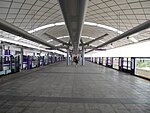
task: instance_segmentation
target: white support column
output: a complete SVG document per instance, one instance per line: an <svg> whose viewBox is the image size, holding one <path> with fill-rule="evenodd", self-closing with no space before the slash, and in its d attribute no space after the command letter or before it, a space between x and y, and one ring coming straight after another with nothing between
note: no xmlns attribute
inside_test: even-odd
<svg viewBox="0 0 150 113"><path fill-rule="evenodd" d="M48 60L50 60L49 57L50 53L48 51L47 56L47 63L48 65L50 61Z"/></svg>
<svg viewBox="0 0 150 113"><path fill-rule="evenodd" d="M70 54L69 47L67 50L67 65L71 64L70 63L69 54Z"/></svg>
<svg viewBox="0 0 150 113"><path fill-rule="evenodd" d="M84 46L82 46L82 65L85 65L85 62L84 53L85 55L84 50Z"/></svg>
<svg viewBox="0 0 150 113"><path fill-rule="evenodd" d="M0 67L0 71L4 70L3 69L3 45L0 41L0 58L1 56L0 61L1 59L0 63L1 61Z"/></svg>
<svg viewBox="0 0 150 113"><path fill-rule="evenodd" d="M3 56L4 52L3 54L4 46L1 42L0 44L0 55Z"/></svg>
<svg viewBox="0 0 150 113"><path fill-rule="evenodd" d="M20 62L21 66L20 69L23 70L23 55L24 51L23 53L23 47L21 47L20 50L21 54L20 55Z"/></svg>

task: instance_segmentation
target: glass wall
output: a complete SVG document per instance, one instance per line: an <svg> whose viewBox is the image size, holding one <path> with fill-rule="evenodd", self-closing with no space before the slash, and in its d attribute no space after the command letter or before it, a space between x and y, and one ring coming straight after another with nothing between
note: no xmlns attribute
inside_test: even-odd
<svg viewBox="0 0 150 113"><path fill-rule="evenodd" d="M110 57L108 57L108 65L111 66L112 64L112 58Z"/></svg>
<svg viewBox="0 0 150 113"><path fill-rule="evenodd" d="M123 69L130 70L131 70L131 58L129 58L125 57L124 59L123 57Z"/></svg>
<svg viewBox="0 0 150 113"><path fill-rule="evenodd" d="M103 65L106 66L106 57L103 57Z"/></svg>
<svg viewBox="0 0 150 113"><path fill-rule="evenodd" d="M135 75L136 73L136 75L145 77L150 79L150 58L136 58Z"/></svg>
<svg viewBox="0 0 150 113"><path fill-rule="evenodd" d="M128 58L128 70L131 70L131 58Z"/></svg>
<svg viewBox="0 0 150 113"><path fill-rule="evenodd" d="M127 58L123 58L123 69L127 69L128 67L128 63Z"/></svg>
<svg viewBox="0 0 150 113"><path fill-rule="evenodd" d="M118 63L119 59L120 58L113 58L113 68L115 69L119 69L119 65L118 67L119 61Z"/></svg>
<svg viewBox="0 0 150 113"><path fill-rule="evenodd" d="M99 64L99 58L97 56L97 64Z"/></svg>

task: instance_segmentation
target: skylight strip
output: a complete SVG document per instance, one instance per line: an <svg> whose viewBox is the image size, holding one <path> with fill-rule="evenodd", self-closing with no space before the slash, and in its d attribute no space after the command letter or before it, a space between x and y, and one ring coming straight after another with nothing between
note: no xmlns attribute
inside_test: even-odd
<svg viewBox="0 0 150 113"><path fill-rule="evenodd" d="M124 32L110 26L105 25L91 22L84 22L84 25L86 25L98 27L102 28L116 32L120 34L124 33ZM57 22L59 23L49 24L45 25L34 29L27 32L30 33L36 32L47 28L48 28L56 26L65 25L65 22Z"/></svg>
<svg viewBox="0 0 150 113"><path fill-rule="evenodd" d="M96 38L85 36L80 36L83 38L92 39L92 40ZM58 39L66 38L70 36L62 36L60 37L55 37ZM49 42L53 41L53 39L52 39L50 40L46 41ZM104 41L100 41L103 43L104 43Z"/></svg>

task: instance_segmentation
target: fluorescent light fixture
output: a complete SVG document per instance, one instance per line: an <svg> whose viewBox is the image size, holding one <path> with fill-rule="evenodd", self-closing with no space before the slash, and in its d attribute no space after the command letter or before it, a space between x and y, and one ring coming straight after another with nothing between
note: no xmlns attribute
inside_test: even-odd
<svg viewBox="0 0 150 113"><path fill-rule="evenodd" d="M57 50L47 50L50 52L61 54L65 56L67 55L67 54Z"/></svg>
<svg viewBox="0 0 150 113"><path fill-rule="evenodd" d="M90 37L88 38L90 39L94 39L96 38Z"/></svg>
<svg viewBox="0 0 150 113"><path fill-rule="evenodd" d="M92 44L89 45L95 47L97 46L93 44Z"/></svg>
<svg viewBox="0 0 150 113"><path fill-rule="evenodd" d="M133 37L132 37L128 39L132 40L131 41L135 43L139 41L137 40Z"/></svg>
<svg viewBox="0 0 150 113"><path fill-rule="evenodd" d="M91 39L95 39L96 38L85 36L80 36L83 38Z"/></svg>
<svg viewBox="0 0 150 113"><path fill-rule="evenodd" d="M62 37L57 37L57 39L68 38L70 36L60 36Z"/></svg>
<svg viewBox="0 0 150 113"><path fill-rule="evenodd" d="M60 39L65 38L63 36L61 37L57 37L57 39Z"/></svg>
<svg viewBox="0 0 150 113"><path fill-rule="evenodd" d="M112 48L115 48L111 45L108 45Z"/></svg>
<svg viewBox="0 0 150 113"><path fill-rule="evenodd" d="M49 42L53 41L53 39L52 39L50 40L46 41Z"/></svg>
<svg viewBox="0 0 150 113"><path fill-rule="evenodd" d="M105 43L104 41L100 40L99 39L100 42Z"/></svg>
<svg viewBox="0 0 150 113"><path fill-rule="evenodd" d="M88 38L88 36L80 36L83 38Z"/></svg>
<svg viewBox="0 0 150 113"><path fill-rule="evenodd" d="M17 41L21 39L21 37L17 36L13 39Z"/></svg>
<svg viewBox="0 0 150 113"><path fill-rule="evenodd" d="M117 33L122 34L125 32L117 30Z"/></svg>
<svg viewBox="0 0 150 113"><path fill-rule="evenodd" d="M68 38L70 36L63 36L64 38Z"/></svg>
<svg viewBox="0 0 150 113"><path fill-rule="evenodd" d="M58 46L63 45L61 43L54 46Z"/></svg>
<svg viewBox="0 0 150 113"><path fill-rule="evenodd" d="M58 23L53 24L56 26L65 25L65 22L60 22Z"/></svg>
<svg viewBox="0 0 150 113"><path fill-rule="evenodd" d="M61 37L56 37L57 39L68 38L70 36L59 36ZM91 39L95 39L96 38L85 36L80 36L83 38ZM49 42L53 41L53 39L52 39L50 40L46 41Z"/></svg>
<svg viewBox="0 0 150 113"><path fill-rule="evenodd" d="M112 27L100 24L91 22L84 22L84 25L86 25L98 27L102 28L116 32L120 34L124 33L124 32ZM65 25L65 22L57 22L59 23L49 24L45 25L34 29L27 32L30 33L36 32L47 28L48 28L56 26Z"/></svg>

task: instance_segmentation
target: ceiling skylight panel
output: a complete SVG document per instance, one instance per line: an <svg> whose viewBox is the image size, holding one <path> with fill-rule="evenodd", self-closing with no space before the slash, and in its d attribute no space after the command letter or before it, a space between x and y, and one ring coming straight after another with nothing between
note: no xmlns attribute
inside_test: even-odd
<svg viewBox="0 0 150 113"><path fill-rule="evenodd" d="M11 2L0 1L0 7L5 8L3 7L7 8L10 7Z"/></svg>
<svg viewBox="0 0 150 113"><path fill-rule="evenodd" d="M18 3L14 2L11 4L11 8L20 8L22 5L22 3Z"/></svg>

